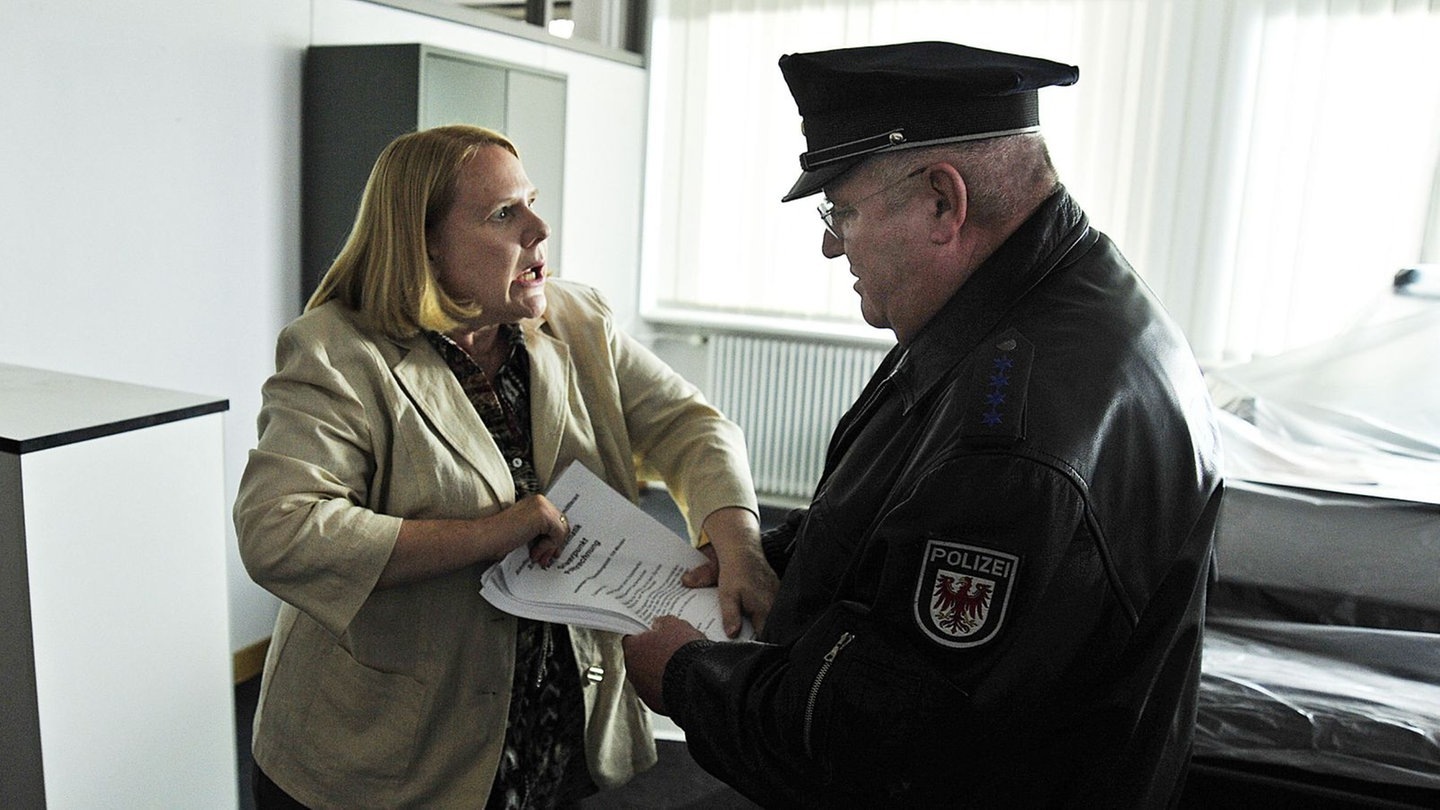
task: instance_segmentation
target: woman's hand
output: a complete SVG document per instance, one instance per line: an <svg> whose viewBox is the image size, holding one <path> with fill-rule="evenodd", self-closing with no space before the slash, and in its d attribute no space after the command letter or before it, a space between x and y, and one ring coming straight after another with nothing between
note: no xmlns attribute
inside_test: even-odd
<svg viewBox="0 0 1440 810"><path fill-rule="evenodd" d="M703 523L702 532L711 542L700 550L707 556L708 562L686 573L681 580L687 587L706 587L718 585L724 628L727 635L732 638L740 633L743 617L748 617L757 634L763 628L779 585L778 578L765 559L760 545L758 520L752 511L739 507L727 507L712 512Z"/></svg>
<svg viewBox="0 0 1440 810"><path fill-rule="evenodd" d="M547 569L554 561L569 539L570 529L568 518L543 495L527 495L503 513L516 512L513 516L532 527L531 533L526 541L530 547L529 559Z"/></svg>

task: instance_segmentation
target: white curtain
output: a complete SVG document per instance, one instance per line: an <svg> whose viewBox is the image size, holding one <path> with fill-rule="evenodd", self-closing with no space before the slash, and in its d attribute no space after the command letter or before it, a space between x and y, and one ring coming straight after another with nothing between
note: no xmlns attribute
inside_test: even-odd
<svg viewBox="0 0 1440 810"><path fill-rule="evenodd" d="M1040 91L1041 122L1063 180L1098 227L1111 235L1180 322L1203 362L1219 363L1272 354L1341 334L1386 296L1395 271L1433 257L1440 215L1440 0L655 0L642 307L651 318L726 322L733 317L799 331L863 333L846 266L820 256L821 226L809 202L778 203L796 176L803 144L797 114L775 62L784 53L922 39L941 39L1079 64L1079 84Z"/></svg>

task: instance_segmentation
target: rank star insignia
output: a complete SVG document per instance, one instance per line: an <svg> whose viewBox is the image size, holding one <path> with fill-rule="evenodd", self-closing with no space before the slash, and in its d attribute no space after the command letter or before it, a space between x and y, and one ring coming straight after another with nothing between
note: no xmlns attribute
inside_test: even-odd
<svg viewBox="0 0 1440 810"><path fill-rule="evenodd" d="M1020 560L1014 555L972 545L931 539L926 545L915 597L915 618L922 631L934 641L946 647L961 648L978 646L991 640L1002 626Z"/></svg>
<svg viewBox="0 0 1440 810"><path fill-rule="evenodd" d="M1024 440L1026 405L1030 375L1035 355L1035 346L1017 330L1012 328L978 347L972 360L966 388L969 399L962 420L962 434L968 442L988 444L1012 444Z"/></svg>

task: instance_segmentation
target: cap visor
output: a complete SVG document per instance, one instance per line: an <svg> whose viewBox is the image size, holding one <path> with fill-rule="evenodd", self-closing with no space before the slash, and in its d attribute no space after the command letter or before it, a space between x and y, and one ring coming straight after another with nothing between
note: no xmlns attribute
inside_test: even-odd
<svg viewBox="0 0 1440 810"><path fill-rule="evenodd" d="M856 165L860 161L846 161L835 164L827 165L811 171L804 171L781 201L788 202L814 194L822 190L823 186L835 179Z"/></svg>

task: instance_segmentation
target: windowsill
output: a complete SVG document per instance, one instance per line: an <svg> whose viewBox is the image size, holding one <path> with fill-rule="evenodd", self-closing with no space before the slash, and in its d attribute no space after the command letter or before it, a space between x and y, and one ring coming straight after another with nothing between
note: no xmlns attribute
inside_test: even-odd
<svg viewBox="0 0 1440 810"><path fill-rule="evenodd" d="M642 309L641 317L648 325L669 328L682 328L701 331L732 333L829 341L876 348L888 348L896 343L892 332L863 324L832 321L810 320L729 312L709 311L657 306Z"/></svg>

